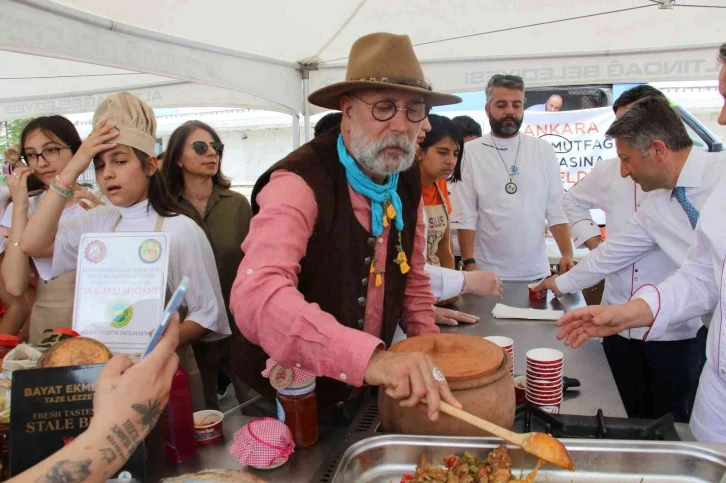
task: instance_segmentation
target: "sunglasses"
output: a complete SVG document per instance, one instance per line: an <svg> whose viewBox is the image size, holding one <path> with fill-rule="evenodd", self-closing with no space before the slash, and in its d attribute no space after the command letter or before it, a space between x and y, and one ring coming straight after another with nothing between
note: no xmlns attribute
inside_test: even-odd
<svg viewBox="0 0 726 483"><path fill-rule="evenodd" d="M223 152L224 148L224 144L220 142L215 141L208 144L207 142L203 141L194 141L191 145L195 152L199 155L204 155L208 150L210 146L217 154L221 156Z"/></svg>

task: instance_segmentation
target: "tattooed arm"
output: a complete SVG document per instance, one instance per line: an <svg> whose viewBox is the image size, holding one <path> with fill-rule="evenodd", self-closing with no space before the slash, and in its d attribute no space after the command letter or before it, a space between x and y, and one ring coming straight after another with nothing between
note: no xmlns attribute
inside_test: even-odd
<svg viewBox="0 0 726 483"><path fill-rule="evenodd" d="M94 415L88 429L67 446L38 464L8 481L8 483L103 483L119 470L155 425L168 400L172 379L177 369L178 359L175 353L179 338L179 321L176 315L156 348L142 361L134 365L128 357L117 354L109 361L99 377L94 398Z"/></svg>

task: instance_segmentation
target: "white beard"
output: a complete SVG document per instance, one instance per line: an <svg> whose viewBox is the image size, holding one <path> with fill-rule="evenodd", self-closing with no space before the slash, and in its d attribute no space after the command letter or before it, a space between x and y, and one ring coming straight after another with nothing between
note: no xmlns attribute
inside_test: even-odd
<svg viewBox="0 0 726 483"><path fill-rule="evenodd" d="M372 140L356 121L355 117L351 120L350 143L349 150L354 159L364 168L374 174L384 176L404 171L411 167L414 161L415 152L413 144L405 135L392 133L380 140ZM398 148L404 151L403 153L382 152L386 149L393 147Z"/></svg>

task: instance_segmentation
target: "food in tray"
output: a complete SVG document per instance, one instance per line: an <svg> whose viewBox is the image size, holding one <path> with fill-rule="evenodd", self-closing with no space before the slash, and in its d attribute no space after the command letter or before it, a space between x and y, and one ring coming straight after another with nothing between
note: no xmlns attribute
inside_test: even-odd
<svg viewBox="0 0 726 483"><path fill-rule="evenodd" d="M75 337L63 340L54 345L43 354L38 362L38 367L42 368L72 366L90 364L98 364L107 362L111 359L112 354L104 344L94 339L83 337Z"/></svg>
<svg viewBox="0 0 726 483"><path fill-rule="evenodd" d="M264 480L246 471L240 470L231 470L213 469L211 470L206 470L196 473L183 475L176 477L163 479L160 483L194 483L198 482L231 483L266 483Z"/></svg>
<svg viewBox="0 0 726 483"><path fill-rule="evenodd" d="M415 474L405 474L400 483L533 483L537 473L544 461L540 460L533 471L524 479L515 479L510 470L512 462L505 445L501 445L489 453L484 459L480 460L470 453L464 453L461 457L454 455L446 457L443 462L445 467L434 464L430 464L423 453L419 457Z"/></svg>

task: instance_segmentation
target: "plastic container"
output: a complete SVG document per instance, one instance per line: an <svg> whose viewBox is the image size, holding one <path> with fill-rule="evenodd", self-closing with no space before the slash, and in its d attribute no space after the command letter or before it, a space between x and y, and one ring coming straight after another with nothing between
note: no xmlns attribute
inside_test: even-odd
<svg viewBox="0 0 726 483"><path fill-rule="evenodd" d="M0 334L0 365L1 367L2 361L7 354L19 344L19 338L16 336L5 334Z"/></svg>
<svg viewBox="0 0 726 483"><path fill-rule="evenodd" d="M224 415L220 411L212 410L205 410L194 413L195 429L196 440L199 445L205 445L215 443L222 440L223 432L223 423Z"/></svg>
<svg viewBox="0 0 726 483"><path fill-rule="evenodd" d="M303 448L311 446L317 442L319 436L318 429L318 421L317 400L315 390L316 384L313 378L297 384L293 384L283 389L278 389L277 395L278 411L278 419L285 423L292 433L296 447Z"/></svg>
<svg viewBox="0 0 726 483"><path fill-rule="evenodd" d="M167 414L167 423L164 434L164 447L166 458L174 463L181 463L197 455L197 445L192 408L189 379L184 369L180 366L174 376L166 410Z"/></svg>

